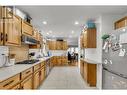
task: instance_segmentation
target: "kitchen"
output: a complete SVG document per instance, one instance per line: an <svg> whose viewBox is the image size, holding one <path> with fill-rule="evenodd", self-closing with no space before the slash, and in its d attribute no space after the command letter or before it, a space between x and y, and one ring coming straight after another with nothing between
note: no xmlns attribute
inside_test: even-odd
<svg viewBox="0 0 127 95"><path fill-rule="evenodd" d="M25 6L0 6L0 43L0 89L21 89L19 90L28 89L127 89L126 73L126 69L122 68L126 66L126 45L127 41L125 39L127 35L123 33L126 31L126 20L127 6ZM69 62L68 55L68 48L78 48L78 56L77 65L71 66L71 62L73 63L74 61ZM116 65L117 61L122 63L124 65ZM124 69L120 72L118 67Z"/></svg>

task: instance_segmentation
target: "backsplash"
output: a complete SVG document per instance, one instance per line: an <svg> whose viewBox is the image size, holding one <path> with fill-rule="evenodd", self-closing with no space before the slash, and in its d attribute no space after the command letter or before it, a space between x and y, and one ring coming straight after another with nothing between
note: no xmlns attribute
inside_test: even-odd
<svg viewBox="0 0 127 95"><path fill-rule="evenodd" d="M4 54L8 55L9 49L7 46L0 46L0 54Z"/></svg>
<svg viewBox="0 0 127 95"><path fill-rule="evenodd" d="M29 46L27 45L23 45L21 46L17 47L19 46L9 46L9 54L16 54L15 59L16 57L16 62L23 61L24 60L28 60L29 48Z"/></svg>

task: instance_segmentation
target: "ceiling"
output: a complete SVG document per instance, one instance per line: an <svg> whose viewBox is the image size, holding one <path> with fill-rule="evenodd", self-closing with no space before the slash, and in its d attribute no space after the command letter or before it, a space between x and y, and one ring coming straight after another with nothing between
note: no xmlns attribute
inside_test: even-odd
<svg viewBox="0 0 127 95"><path fill-rule="evenodd" d="M83 26L88 19L92 19L94 20L102 14L113 14L115 15L127 13L127 6L15 6L18 8L23 11L27 13L32 17L32 21L35 27L39 28L44 36L58 38L56 37L65 38L69 39L69 42L75 44L73 43L77 44L78 42L78 37ZM74 25L75 21L78 21L79 23L78 25ZM47 23L45 26L43 23L43 21L46 21ZM52 31L52 33L49 33L49 31ZM72 32L73 30L73 34ZM48 33L50 34L47 34Z"/></svg>

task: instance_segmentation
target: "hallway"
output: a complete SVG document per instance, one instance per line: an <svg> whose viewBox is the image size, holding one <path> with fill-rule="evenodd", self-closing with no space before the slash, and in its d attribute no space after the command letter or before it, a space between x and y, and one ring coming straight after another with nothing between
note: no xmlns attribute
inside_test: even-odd
<svg viewBox="0 0 127 95"><path fill-rule="evenodd" d="M39 89L94 89L96 88L92 88L87 85L83 80L77 67L71 67L73 66L69 67L71 66L67 67L54 67L49 75L44 82L40 87Z"/></svg>

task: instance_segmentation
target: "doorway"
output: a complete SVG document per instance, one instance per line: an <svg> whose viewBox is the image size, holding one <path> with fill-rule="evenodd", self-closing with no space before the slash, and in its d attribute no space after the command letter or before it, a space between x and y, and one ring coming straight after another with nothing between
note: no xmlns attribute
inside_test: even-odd
<svg viewBox="0 0 127 95"><path fill-rule="evenodd" d="M78 66L78 47L69 47L67 51L68 53L68 65L71 66Z"/></svg>

